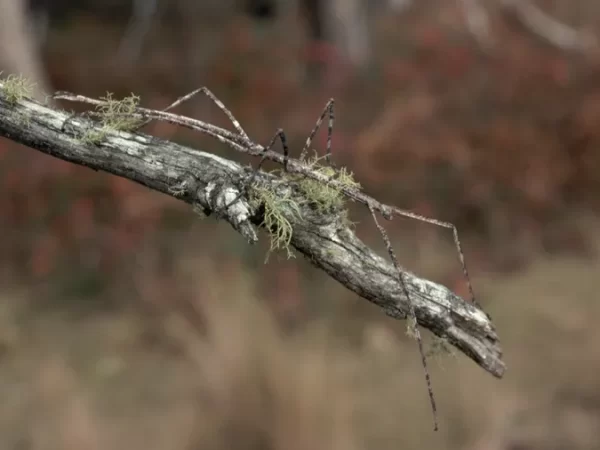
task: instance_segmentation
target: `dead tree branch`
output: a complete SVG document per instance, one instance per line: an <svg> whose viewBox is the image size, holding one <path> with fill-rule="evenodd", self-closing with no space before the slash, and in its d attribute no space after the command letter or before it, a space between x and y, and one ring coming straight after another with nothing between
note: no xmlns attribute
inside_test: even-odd
<svg viewBox="0 0 600 450"><path fill-rule="evenodd" d="M99 131L99 123L80 116L73 116L25 98L11 103L0 96L0 135L57 158L129 179L159 192L179 198L207 215L214 215L227 221L251 243L258 239L256 229L264 224L264 208L252 201L244 189L245 183L253 173L251 169L213 154L186 147L138 132L102 130L103 138L100 142L89 142L81 137L91 130ZM502 377L505 369L498 337L490 317L475 305L468 303L447 288L401 269L406 291L398 285L398 273L390 263L364 244L353 232L342 210L324 214L307 205L294 179L260 171L257 177L260 183L280 198L291 198L299 208L285 207L280 211L292 228L291 245L317 267L323 270L347 288L380 307L388 316L405 320L413 309L418 324L455 346L493 376ZM185 119L190 127L214 136L232 147L253 155L262 155L284 164L284 156L272 151L261 153L264 148L244 137L193 119ZM366 204L390 220L394 210L359 191L344 192L352 199ZM302 161L290 159L287 164L291 173L301 173L326 183L336 184L319 173L312 173ZM138 109L137 113L144 119L160 117L169 121L170 113Z"/></svg>

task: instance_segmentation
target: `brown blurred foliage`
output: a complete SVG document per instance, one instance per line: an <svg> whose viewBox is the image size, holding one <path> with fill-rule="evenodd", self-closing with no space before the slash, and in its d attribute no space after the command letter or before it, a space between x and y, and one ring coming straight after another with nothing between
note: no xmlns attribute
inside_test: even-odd
<svg viewBox="0 0 600 450"><path fill-rule="evenodd" d="M404 335L404 327L302 262L275 255L263 265L267 242L251 248L225 224L198 220L187 206L124 180L61 162L5 140L0 142L0 278L4 287L0 305L0 439L9 449L213 449L376 448L520 449L599 448L597 285L598 261L566 257L565 252L591 256L598 247L597 213L600 184L600 105L600 60L596 54L569 54L546 45L493 10L491 16L496 48L485 51L466 27L458 2L424 0L396 14L386 10L369 18L373 32L369 63L358 70L332 42L310 42L301 17L285 13L275 21L254 20L245 14L170 14L153 24L138 59L124 60L118 56L128 17L110 8L106 16L83 5L103 3L87 0L50 30L41 52L52 87L93 96L140 94L143 104L157 109L204 84L221 98L256 141L267 142L276 128L284 127L296 156L328 98L336 97L334 158L354 172L367 191L386 201L458 224L476 291L500 332L509 370L502 382L487 376L467 360L434 355L431 362L434 387L440 408L442 432L432 433L424 382L415 344ZM450 235L420 224L396 220L387 224L403 264L465 293ZM206 138L156 122L147 132L253 164ZM183 105L179 111L222 126L228 123L205 98ZM380 242L363 211L352 211L358 232L369 242ZM531 262L542 253L562 253L560 260ZM321 153L326 146L324 129L314 143ZM559 18L573 21L568 7Z"/></svg>
<svg viewBox="0 0 600 450"><path fill-rule="evenodd" d="M131 309L81 314L55 307L40 316L38 300L25 291L4 289L0 302L0 390L4 393L0 408L0 432L5 449L57 450L82 449L216 450L375 449L419 448L512 450L595 449L600 439L598 329L596 322L600 308L595 280L600 264L571 260L539 261L520 273L505 277L480 277L478 286L489 301L489 311L502 334L509 370L504 380L495 380L462 355L436 354L429 360L442 427L434 434L422 370L413 340L405 336L397 322L370 314L366 302L359 302L360 321L350 321L344 315L349 299L340 302L324 295L321 300L330 304L331 311L291 331L282 327L260 299L259 281L239 270L228 271L217 261L194 262L193 257L179 260L176 281L193 292L192 301L180 310L177 292L154 289L139 292L141 298L153 297L167 305L155 322ZM227 283L209 283L226 277ZM199 322L191 310L204 318Z"/></svg>
<svg viewBox="0 0 600 450"><path fill-rule="evenodd" d="M266 141L278 125L287 131L297 151L329 96L337 99L337 116L333 150L338 161L349 166L368 190L397 205L457 223L478 263L495 268L517 268L537 251L586 251L586 239L573 218L577 211L598 208L600 156L597 146L600 135L598 102L600 59L592 55L574 56L541 44L523 31L499 21L494 31L500 46L485 54L465 27L461 11L455 5L438 3L437 8L416 7L400 14L383 14L373 17L373 62L361 71L354 69L331 47L308 41L296 16L285 16L273 24L257 23L243 14L225 17L216 22L181 31L173 21L154 26L139 60L124 64L113 56L125 23L97 21L81 12L50 33L43 56L54 87L99 96L110 90L123 95L135 90L149 106L159 107L201 84L218 94L257 140ZM146 233L159 229L164 206L171 210L174 202L164 201L125 181L92 173L23 149L16 151L5 140L0 151L3 191L0 206L5 231L15 235L3 244L2 263L22 273L43 277L53 273L59 259L71 256L84 265L109 269L124 255L136 250ZM204 138L180 132L167 125L155 124L148 131L213 151L218 145ZM184 108L184 112L224 123L204 98ZM322 150L326 139L323 131L314 146Z"/></svg>

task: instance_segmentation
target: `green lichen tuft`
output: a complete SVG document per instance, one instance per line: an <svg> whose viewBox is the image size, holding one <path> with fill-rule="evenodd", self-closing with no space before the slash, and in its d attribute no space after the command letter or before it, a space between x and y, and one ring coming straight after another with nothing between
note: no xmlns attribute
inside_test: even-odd
<svg viewBox="0 0 600 450"><path fill-rule="evenodd" d="M320 165L320 158L316 157L306 160L306 164L315 172L337 182L338 186L331 185L300 175L293 176L298 182L298 188L306 199L310 206L316 208L320 213L339 210L343 208L345 200L345 196L342 190L344 188L356 190L361 188L360 184L354 180L352 173L347 171L345 167L338 169L328 166Z"/></svg>
<svg viewBox="0 0 600 450"><path fill-rule="evenodd" d="M104 97L99 98L105 103L97 106L94 115L98 116L100 121L100 128L91 129L86 131L81 138L82 143L97 145L105 139L109 131L131 131L141 125L143 121L137 113L140 97L133 94L120 100L115 100L110 92Z"/></svg>
<svg viewBox="0 0 600 450"><path fill-rule="evenodd" d="M419 335L419 333L418 328L417 330L418 324L416 318L416 317L408 315L407 319L407 323L406 334L409 338L417 340Z"/></svg>
<svg viewBox="0 0 600 450"><path fill-rule="evenodd" d="M443 356L449 356L453 358L457 357L456 351L446 338L434 336L432 341L430 347L425 356L428 358L434 358L440 366L440 367L444 368L443 363Z"/></svg>
<svg viewBox="0 0 600 450"><path fill-rule="evenodd" d="M296 194L293 199L291 190L283 195L279 192L275 192L272 187L268 188L260 185L251 187L250 196L253 208L264 207L264 218L262 223L271 235L271 244L269 253L277 249L285 249L289 257L293 257L290 247L293 229L292 224L286 219L286 215L293 214L299 218L301 214L300 205L310 206L320 213L345 212L344 203L345 199L344 188L356 190L361 188L360 184L353 179L353 175L344 168L337 169L329 166L320 165L320 158L316 157L303 161L312 170L333 181L337 181L337 187L320 181L309 178L302 174L290 174L278 169L283 180L293 182ZM345 214L343 219L349 226L353 225Z"/></svg>
<svg viewBox="0 0 600 450"><path fill-rule="evenodd" d="M293 230L293 226L286 217L287 214L292 214L298 217L301 215L298 203L292 198L290 192L283 194L262 186L255 186L251 188L250 198L253 207L257 208L262 206L264 209L264 216L261 224L269 231L271 239L269 254L267 254L267 260L270 253L278 249L285 249L289 259L295 255L291 252L290 244Z"/></svg>
<svg viewBox="0 0 600 450"><path fill-rule="evenodd" d="M140 99L140 97L133 94L120 100L116 100L112 97L112 93L108 93L105 97L99 98L105 102L96 107L96 111L99 116L104 127L114 130L121 131L129 131L134 129L141 125L142 119L136 114Z"/></svg>
<svg viewBox="0 0 600 450"><path fill-rule="evenodd" d="M21 75L14 75L10 74L3 82L3 86L0 90L0 94L4 100L13 105L25 98L31 98L34 88L36 84L31 82L26 78Z"/></svg>
<svg viewBox="0 0 600 450"><path fill-rule="evenodd" d="M86 130L80 139L83 144L90 145L97 145L101 143L105 138L107 134L107 130L104 128L100 129L92 129Z"/></svg>

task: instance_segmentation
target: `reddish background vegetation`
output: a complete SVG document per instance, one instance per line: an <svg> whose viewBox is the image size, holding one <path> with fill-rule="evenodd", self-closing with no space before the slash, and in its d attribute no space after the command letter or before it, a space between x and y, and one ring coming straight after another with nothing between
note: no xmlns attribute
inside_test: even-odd
<svg viewBox="0 0 600 450"><path fill-rule="evenodd" d="M297 151L329 96L335 96L338 110L333 149L337 159L350 167L365 187L391 203L456 223L479 264L496 269L518 269L535 250L586 252L586 238L572 214L597 207L600 173L598 108L600 59L592 55L571 55L538 42L520 28L496 26L495 39L502 44L490 52L483 52L463 24L460 11L449 7L434 14L424 10L376 18L372 62L361 73L345 63L334 47L323 45L297 45L298 37L256 23L244 16L228 18L213 44L218 50L203 63L201 75L193 76L190 60L181 57L181 38L167 26L152 35L143 59L125 66L113 56L122 29L116 25L107 26L85 16L72 18L65 29L52 30L44 56L52 86L93 95L111 91L124 95L135 90L147 105L159 107L202 83L218 94L257 140L266 141L277 126L285 127ZM5 263L34 276L48 277L69 248L79 255L84 246L92 246L100 267L114 268L114 261L139 249L144 234L156 229L165 213L175 202L157 200L154 195L117 178L94 174L25 150L9 152L5 141L0 151L4 195L0 209L15 233L35 232L35 239L12 239L2 254ZM206 119L220 120L204 98L183 110ZM158 123L147 131L172 138L186 133ZM186 143L217 151L215 143L198 136L186 136ZM321 70L312 83L302 74L307 65ZM324 149L325 135L322 131L314 147Z"/></svg>
<svg viewBox="0 0 600 450"><path fill-rule="evenodd" d="M224 424L223 436L196 429L194 439L206 448L236 448L226 438L252 432L258 415L271 425L279 414L305 426L290 432L290 424L276 422L273 448L286 448L315 426L313 414L334 417L336 434L298 448L514 448L551 448L557 434L573 448L592 448L597 441L597 348L595 289L598 195L600 191L600 55L568 53L544 44L502 15L492 15L495 49L485 51L468 31L456 2L428 2L404 12L373 17L372 61L360 69L352 66L334 45L307 42L297 17L282 18L277 25L257 22L240 13L192 28L168 21L152 29L139 60L121 60L115 55L127 20L107 20L80 12L51 30L42 54L52 88L94 96L137 93L146 106L160 108L203 84L221 98L255 140L266 143L279 126L285 129L296 156L329 97L336 98L336 122L333 139L334 158L352 170L367 191L383 201L457 224L476 289L498 325L511 374L501 388L467 363L444 372L434 369L434 379L441 399L444 434L422 443L430 420L415 344L404 337L402 324L386 319L303 262L275 255L263 266L267 242L251 248L227 226L210 219L200 222L187 206L122 179L76 167L4 141L0 141L0 262L4 281L25 286L34 306L67 304L69 312L90 304L118 306L123 315L49 319L50 326L20 317L21 299L17 296L14 322L36 331L25 339L20 331L0 333L0 357L17 348L9 367L15 373L35 373L35 407L64 405L64 428L50 426L75 448L86 448L102 434L111 449L129 432L129 448L187 448L176 440L199 423ZM404 265L466 294L449 233L420 224L397 220L388 225ZM302 329L292 345L270 329L262 312L214 312L216 302L247 298L264 299L290 329ZM158 123L147 127L146 132L249 163L257 163L226 150L210 139ZM173 306L194 323L228 331L212 336L214 348L196 347L197 335L173 332L170 313ZM204 98L181 106L180 112L223 126L226 119ZM146 411L145 395L156 397L157 413L134 419L122 412L118 389L140 396L127 405ZM313 361L329 348L313 334L314 317L336 337L335 358ZM381 246L365 211L355 208L353 216L364 239ZM262 404L248 371L277 392L271 405ZM209 364L195 373L173 356L182 349ZM195 410L196 376L213 403ZM363 414L356 441L346 419L351 410ZM148 430L169 430L171 440L148 442ZM110 406L102 405L104 376L111 380ZM103 406L117 418L118 430L102 418ZM326 131L322 130L314 145L321 153L325 149ZM249 388L252 397L239 406L237 394ZM549 255L560 257L558 265L536 261ZM0 425L10 431L15 413L6 422L0 410ZM21 413L25 424L44 420ZM57 360L38 357L47 351L59 354ZM158 368L167 362L174 366L167 375ZM12 379L0 371L0 382ZM144 325L138 324L140 303Z"/></svg>

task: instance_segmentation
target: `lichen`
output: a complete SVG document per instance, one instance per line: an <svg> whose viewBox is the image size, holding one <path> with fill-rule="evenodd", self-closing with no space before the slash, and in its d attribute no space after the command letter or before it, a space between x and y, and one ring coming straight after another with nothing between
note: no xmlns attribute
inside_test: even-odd
<svg viewBox="0 0 600 450"><path fill-rule="evenodd" d="M107 93L105 97L100 98L104 103L97 105L93 114L99 118L100 123L100 127L86 130L80 140L86 144L98 144L105 139L109 131L131 131L138 127L142 122L141 117L136 113L140 97L133 94L120 100L115 100L112 93Z"/></svg>
<svg viewBox="0 0 600 450"><path fill-rule="evenodd" d="M260 185L250 187L250 201L253 208L262 208L264 211L262 224L269 233L271 238L269 251L267 255L267 261L271 252L278 249L285 249L287 253L288 258L295 257L290 247L290 243L292 238L293 224L285 217L290 214L300 218L301 214L299 204L293 199L290 191L283 192L276 192L271 188Z"/></svg>
<svg viewBox="0 0 600 450"><path fill-rule="evenodd" d="M319 163L322 158L316 156L305 161L312 171L332 180L337 182L338 186L334 186L305 176L301 174L294 174L290 178L297 181L298 188L309 205L321 213L331 212L343 209L345 201L345 196L342 190L343 188L356 189L361 189L360 184L354 180L353 174L344 167L337 169L330 166L324 166Z"/></svg>
<svg viewBox="0 0 600 450"><path fill-rule="evenodd" d="M409 338L417 340L419 335L419 333L418 328L417 330L418 324L415 316L409 315L407 318L407 323L406 334Z"/></svg>
<svg viewBox="0 0 600 450"><path fill-rule="evenodd" d="M426 354L426 357L429 358L433 357L442 368L443 366L443 356L451 356L452 358L456 358L456 352L454 348L447 339L442 337L434 336L429 349Z"/></svg>
<svg viewBox="0 0 600 450"><path fill-rule="evenodd" d="M31 98L34 87L37 85L21 75L16 75L10 74L3 82L0 90L0 94L4 100L6 100L9 104L13 105L25 98Z"/></svg>
<svg viewBox="0 0 600 450"><path fill-rule="evenodd" d="M263 224L271 236L271 244L269 253L277 249L286 249L289 258L294 256L290 249L293 227L285 215L292 214L299 218L301 217L301 207L313 208L318 214L336 214L346 226L351 226L355 225L348 219L348 211L344 208L345 200L343 188L360 189L360 184L353 179L353 174L348 172L345 167L338 169L320 164L321 158L316 156L303 161L312 171L338 183L336 186L307 177L303 174L295 173L291 174L279 169L275 171L281 178L281 183L286 184L291 188L284 193L275 192L276 188L259 183L250 188L250 197L253 208L262 206L265 210Z"/></svg>
<svg viewBox="0 0 600 450"><path fill-rule="evenodd" d="M102 142L105 138L107 134L107 130L103 128L99 129L89 129L84 132L80 139L83 144L90 145L96 145Z"/></svg>
<svg viewBox="0 0 600 450"><path fill-rule="evenodd" d="M119 131L129 131L134 129L142 123L142 119L136 113L140 101L140 97L133 94L120 100L115 100L111 93L107 93L105 97L100 98L104 103L96 107L96 111L100 117L104 127Z"/></svg>

